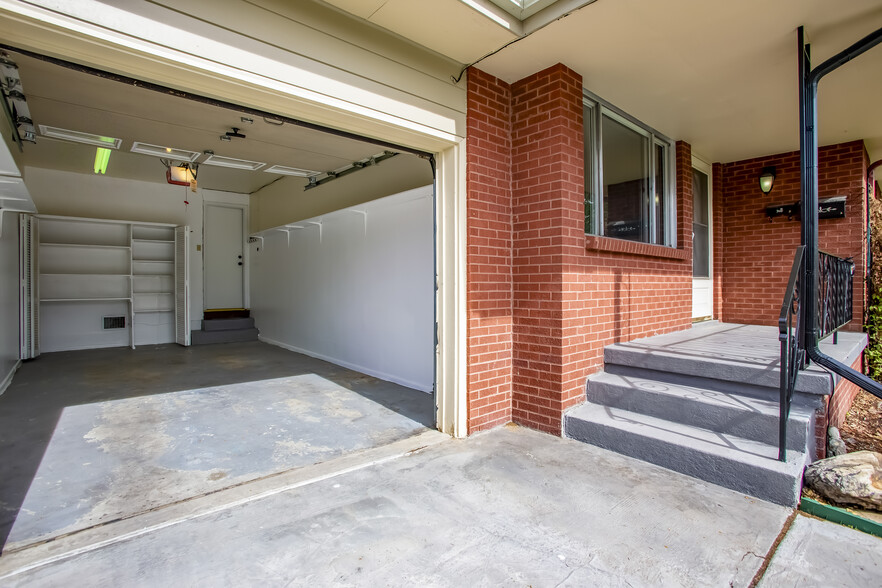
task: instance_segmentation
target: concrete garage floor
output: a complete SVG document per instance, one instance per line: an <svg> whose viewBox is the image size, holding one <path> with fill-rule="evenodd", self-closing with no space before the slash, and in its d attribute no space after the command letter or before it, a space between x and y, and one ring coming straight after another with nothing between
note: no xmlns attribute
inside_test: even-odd
<svg viewBox="0 0 882 588"><path fill-rule="evenodd" d="M790 510L592 446L515 427L506 427L458 441L432 431L377 448L207 496L187 504L102 527L0 558L0 586L223 586L244 585L295 586L749 586L794 512ZM882 541L827 523L819 523L833 530L811 549L825 560L816 564L827 569L821 580L783 574L797 564L806 546L799 516L793 548L786 537L768 569L788 585L842 585L837 578L862 586L878 585ZM861 554L844 560L823 552L830 544L859 545ZM836 576L841 566L851 567L851 574Z"/></svg>
<svg viewBox="0 0 882 588"><path fill-rule="evenodd" d="M345 453L381 446L426 430L433 425L433 396L263 343L253 342L184 348L174 345L53 353L23 364L9 389L0 398L0 545L5 555L42 541L143 513L226 488L334 458Z"/></svg>

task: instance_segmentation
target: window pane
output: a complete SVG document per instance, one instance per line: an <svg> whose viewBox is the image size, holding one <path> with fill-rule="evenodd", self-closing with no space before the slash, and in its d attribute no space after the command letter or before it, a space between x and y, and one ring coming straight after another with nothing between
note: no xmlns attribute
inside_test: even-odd
<svg viewBox="0 0 882 588"><path fill-rule="evenodd" d="M708 179L707 175L693 168L692 172L693 178L693 277L705 278L710 277L709 220L708 185Z"/></svg>
<svg viewBox="0 0 882 588"><path fill-rule="evenodd" d="M666 147L662 145L655 145L655 196L654 200L655 228L656 233L654 242L658 244L666 244L665 235L665 216L666 204L665 200L667 191L667 159L666 155L667 151Z"/></svg>
<svg viewBox="0 0 882 588"><path fill-rule="evenodd" d="M611 237L639 241L647 241L651 239L649 223L649 183L648 170L649 138L604 115L601 124L602 149L604 233Z"/></svg>
<svg viewBox="0 0 882 588"><path fill-rule="evenodd" d="M594 234L596 230L595 222L596 214L595 181L596 177L594 171L595 145L595 112L594 107L585 104L583 108L584 146L584 162L585 232Z"/></svg>

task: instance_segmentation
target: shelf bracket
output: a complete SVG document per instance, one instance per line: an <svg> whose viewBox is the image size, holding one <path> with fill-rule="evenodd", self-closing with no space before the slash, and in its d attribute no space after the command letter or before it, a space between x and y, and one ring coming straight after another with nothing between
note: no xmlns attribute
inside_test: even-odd
<svg viewBox="0 0 882 588"><path fill-rule="evenodd" d="M307 224L316 225L320 228L319 229L320 242L322 241L322 237L323 233L322 228L322 221L307 221Z"/></svg>

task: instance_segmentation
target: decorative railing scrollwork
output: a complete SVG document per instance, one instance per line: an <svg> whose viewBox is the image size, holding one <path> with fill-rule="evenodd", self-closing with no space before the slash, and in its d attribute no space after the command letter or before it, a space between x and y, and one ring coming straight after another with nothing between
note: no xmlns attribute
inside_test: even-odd
<svg viewBox="0 0 882 588"><path fill-rule="evenodd" d="M819 250L818 285L818 315L819 340L833 333L834 337L837 330L852 320L853 296L853 277L855 266L852 258L840 258Z"/></svg>

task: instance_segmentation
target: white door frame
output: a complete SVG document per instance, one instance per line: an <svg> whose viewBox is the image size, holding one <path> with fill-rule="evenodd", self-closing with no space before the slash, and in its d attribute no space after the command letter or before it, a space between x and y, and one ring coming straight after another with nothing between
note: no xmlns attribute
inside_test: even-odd
<svg viewBox="0 0 882 588"><path fill-rule="evenodd" d="M243 303L243 307L246 309L250 308L250 275L249 268L250 264L249 253L250 247L247 246L247 239L249 224L249 205L233 203L218 200L205 197L203 201L203 208L202 239L203 249L202 256L203 260L202 269L202 278L203 290L202 301L203 311L207 309L204 291L206 283L205 274L206 270L204 260L205 229L206 209L210 206L225 208L236 209L242 211L242 231L243 271L242 275Z"/></svg>
<svg viewBox="0 0 882 588"><path fill-rule="evenodd" d="M0 35L11 45L72 60L84 65L178 88L195 94L219 97L228 101L331 127L434 153L436 158L438 290L437 299L439 340L437 352L437 428L458 438L467 435L466 288L465 93L461 109L443 109L426 99L378 85L382 92L352 84L346 73L322 63L312 62L307 76L255 74L255 64L266 65L267 56L229 45L221 46L211 37L199 37L199 32L172 29L148 16L92 0L60 4L47 2L48 9L39 5L40 0L27 4L11 0L0 0ZM192 36L205 41L202 45L187 44ZM223 59L211 54L215 47L224 53ZM340 94L351 85L353 98ZM151 5L151 14L165 9ZM192 50L199 45L204 54Z"/></svg>
<svg viewBox="0 0 882 588"><path fill-rule="evenodd" d="M709 278L699 278L698 280L707 281L710 300L710 313L696 316L693 308L693 319L698 318L703 318L707 316L713 317L714 309L714 264L713 260L714 254L713 204L713 196L712 187L713 181L712 170L712 166L704 160L693 154L692 158L691 167L705 174L708 179L707 197L708 201L708 270ZM696 278L693 278L693 298L694 296Z"/></svg>

